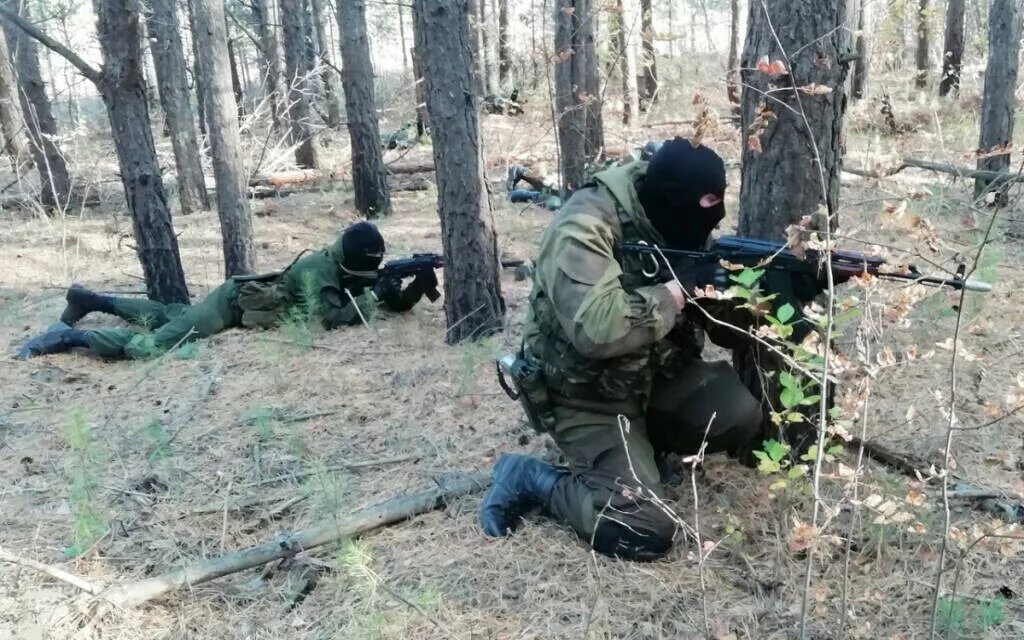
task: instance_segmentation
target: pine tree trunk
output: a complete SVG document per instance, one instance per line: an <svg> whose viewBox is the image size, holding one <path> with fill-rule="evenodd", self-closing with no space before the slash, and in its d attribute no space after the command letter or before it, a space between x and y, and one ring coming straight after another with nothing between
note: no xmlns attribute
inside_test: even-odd
<svg viewBox="0 0 1024 640"><path fill-rule="evenodd" d="M234 41L228 37L226 49L228 64L230 84L236 106L236 116L239 120L244 117L244 95L239 76L238 66L234 46ZM225 34L227 34L227 26L225 22ZM209 0L198 0L201 1L211 1ZM209 108L213 109L212 104Z"/></svg>
<svg viewBox="0 0 1024 640"><path fill-rule="evenodd" d="M22 165L31 162L28 148L23 131L23 121L18 99L18 90L4 34L0 29L0 132L3 136L4 152L11 159L13 171L17 172Z"/></svg>
<svg viewBox="0 0 1024 640"><path fill-rule="evenodd" d="M416 110L416 119L417 135L418 139L422 139L425 135L429 126L428 115L426 105L426 91L422 73L422 63L418 48L414 45L411 54L415 87L416 101L417 105ZM474 67L474 82L477 78L476 71ZM471 40L472 38L472 28L471 30Z"/></svg>
<svg viewBox="0 0 1024 640"><path fill-rule="evenodd" d="M200 0L187 0L187 5L190 29L193 35L192 40L193 64L192 70L193 78L193 89L196 95L197 120L200 133L205 136L207 134L206 117L205 90L203 86L206 81L200 70L198 47L194 34L196 33L195 10L195 3Z"/></svg>
<svg viewBox="0 0 1024 640"><path fill-rule="evenodd" d="M307 71L311 72L315 71L319 63L319 52L316 39L316 31L311 4L311 0L301 0L302 10L304 47L303 48L305 64ZM320 83L320 78L316 75L310 75L310 85L316 85Z"/></svg>
<svg viewBox="0 0 1024 640"><path fill-rule="evenodd" d="M490 27L488 17L488 4L491 0L477 0L479 11L479 30L481 37L481 45L480 49L482 58L483 70L482 86L485 94L489 94L494 93L495 89L494 83L493 62L490 44Z"/></svg>
<svg viewBox="0 0 1024 640"><path fill-rule="evenodd" d="M332 61L333 57L332 52L333 48L329 30L329 19L325 6L324 0L311 0L311 5L315 20L320 61L322 65L322 71L320 75L324 91L323 97L327 108L327 126L333 129L341 128L341 114L339 98L337 94L337 84L335 71Z"/></svg>
<svg viewBox="0 0 1024 640"><path fill-rule="evenodd" d="M236 100L234 95L223 0L195 0L197 30L193 36L197 38L200 66L206 79L204 86L210 132L209 136L216 188L217 206L220 223L226 276L253 273L256 264L251 216L247 194L247 179L241 147Z"/></svg>
<svg viewBox="0 0 1024 640"><path fill-rule="evenodd" d="M766 0L750 3L746 41L741 62L743 83L741 131L748 136L742 156L742 175L740 197L740 235L770 239L779 239L788 225L799 221L802 216L815 214L821 204L825 204L830 215L836 212L839 193L841 162L841 131L846 104L844 92L845 66L836 62L850 45L842 4L826 0ZM769 15L785 52L799 52L786 63L790 74L770 77L754 68L762 54L773 60L784 58L769 25ZM822 95L810 95L792 90L812 83L830 88L832 92ZM764 94L773 87L778 87L767 102ZM800 114L801 108L806 115L810 131ZM764 110L772 112L773 118L761 115Z"/></svg>
<svg viewBox="0 0 1024 640"><path fill-rule="evenodd" d="M1015 91L1018 75L1018 61L1021 33L1021 14L1020 3L1015 0L996 0L990 5L988 29L988 55L985 76L981 116L979 149L983 152L989 152L1000 146L1012 144L1015 107ZM1006 183L993 183L979 178L975 184L975 198L979 198L989 192L996 193L996 202L1006 204ZM993 171L1010 171L1011 155L1006 153L978 159L977 169Z"/></svg>
<svg viewBox="0 0 1024 640"><path fill-rule="evenodd" d="M498 7L498 35L499 85L503 90L508 88L509 78L511 67L511 59L509 39L508 8L508 4L509 0L496 0Z"/></svg>
<svg viewBox="0 0 1024 640"><path fill-rule="evenodd" d="M398 3L397 7L400 40L400 44L402 51L403 71L408 74L409 71L409 58L406 37L406 32L404 14L404 6Z"/></svg>
<svg viewBox="0 0 1024 640"><path fill-rule="evenodd" d="M929 0L919 0L917 19L917 41L915 54L915 58L917 73L915 79L915 85L919 88L926 88L928 83L929 59L929 38L928 5Z"/></svg>
<svg viewBox="0 0 1024 640"><path fill-rule="evenodd" d="M271 116L273 130L277 131L281 130L281 112L280 99L283 94L281 86L281 64L278 41L274 19L274 0L256 0L259 8L259 37L266 71L263 80L264 93L267 97Z"/></svg>
<svg viewBox="0 0 1024 640"><path fill-rule="evenodd" d="M738 82L739 77L738 60L739 38L739 17L740 11L739 0L730 0L730 38L727 68L727 98L732 107L734 117L738 114L740 103L740 88Z"/></svg>
<svg viewBox="0 0 1024 640"><path fill-rule="evenodd" d="M295 161L300 168L317 168L317 159L310 113L308 77L307 43L303 5L303 0L280 0L280 12L283 34L286 72L285 77L288 87L290 138L292 144L297 145L295 151Z"/></svg>
<svg viewBox="0 0 1024 640"><path fill-rule="evenodd" d="M180 36L180 27L174 0L148 0L148 32L165 120L171 139L177 173L177 182L180 206L183 214L209 209L209 201L204 180L186 78L186 64Z"/></svg>
<svg viewBox="0 0 1024 640"><path fill-rule="evenodd" d="M70 199L71 185L64 155L55 141L57 133L56 123L48 96L42 79L36 42L7 21L2 21L16 70L19 100L30 144L29 148L39 173L41 185L40 201L45 208L66 206ZM3 3L31 22L31 17L25 0L7 0Z"/></svg>
<svg viewBox="0 0 1024 640"><path fill-rule="evenodd" d="M474 64L474 93L479 96L485 92L484 86L486 74L486 71L481 43L482 34L479 13L478 1L486 1L484 0L467 0L467 10L469 14L469 26L471 53Z"/></svg>
<svg viewBox="0 0 1024 640"><path fill-rule="evenodd" d="M633 48L629 40L629 27L633 13L633 0L617 0L614 9L611 13L609 21L610 37L612 45L611 50L615 53L619 68L623 98L623 114L622 121L624 125L631 125L639 114L638 94L636 78L637 66Z"/></svg>
<svg viewBox="0 0 1024 640"><path fill-rule="evenodd" d="M652 7L652 0L640 0L642 39L642 55L641 62L643 77L643 82L640 88L640 107L645 110L657 99L658 89L658 79L654 40L654 31Z"/></svg>
<svg viewBox="0 0 1024 640"><path fill-rule="evenodd" d="M530 23L531 45L531 63L532 67L531 84L531 88L536 89L540 79L540 66L539 53L537 47L537 36L536 19L537 15L536 0L530 0Z"/></svg>
<svg viewBox="0 0 1024 640"><path fill-rule="evenodd" d="M555 48L557 60L555 72L555 90L562 179L564 188L570 192L582 186L587 181L587 164L598 159L604 147L595 43L593 32L593 15L592 0L566 0L565 4L555 7Z"/></svg>
<svg viewBox="0 0 1024 640"><path fill-rule="evenodd" d="M479 126L479 101L474 93L473 70L466 0L414 0L416 47L421 58L426 86L428 112L432 122L446 124L433 129L433 152L437 175L438 205L445 260L444 289L447 326L446 341L451 344L500 332L504 321L505 305L501 295L497 243L484 177L484 165Z"/></svg>
<svg viewBox="0 0 1024 640"><path fill-rule="evenodd" d="M955 96L959 91L961 69L964 50L966 0L949 0L947 7L943 53L943 70L939 88L939 96L945 96L952 92Z"/></svg>
<svg viewBox="0 0 1024 640"><path fill-rule="evenodd" d="M851 98L855 100L863 98L865 90L869 68L868 34L866 33L867 15L870 0L860 0L857 15L857 33L855 49L856 58L854 62L853 75L851 85Z"/></svg>
<svg viewBox="0 0 1024 640"><path fill-rule="evenodd" d="M368 217L384 216L390 212L390 199L381 149L379 127L375 101L374 80L366 22L365 0L347 0L340 4L338 14L342 61L342 80L346 103L347 125L350 137L352 153L352 175L356 210Z"/></svg>
<svg viewBox="0 0 1024 640"><path fill-rule="evenodd" d="M100 45L104 62L98 87L107 109L128 207L132 215L135 247L141 263L150 298L165 303L187 303L189 298L170 212L153 141L144 77L141 65L142 56L139 5L133 0L93 0Z"/></svg>

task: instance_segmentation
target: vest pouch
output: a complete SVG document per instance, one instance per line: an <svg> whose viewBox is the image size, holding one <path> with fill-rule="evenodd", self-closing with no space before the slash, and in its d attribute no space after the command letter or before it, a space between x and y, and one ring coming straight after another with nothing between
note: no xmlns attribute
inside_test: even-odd
<svg viewBox="0 0 1024 640"><path fill-rule="evenodd" d="M253 280L240 282L237 303L242 311L241 325L248 328L271 328L277 326L284 317L291 304L291 299L282 283L278 281L259 281Z"/></svg>

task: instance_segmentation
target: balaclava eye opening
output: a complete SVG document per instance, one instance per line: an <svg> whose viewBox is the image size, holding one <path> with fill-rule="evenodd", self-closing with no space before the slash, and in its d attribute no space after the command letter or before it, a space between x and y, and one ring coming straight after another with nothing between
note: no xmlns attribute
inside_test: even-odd
<svg viewBox="0 0 1024 640"><path fill-rule="evenodd" d="M695 147L687 140L677 137L662 144L649 162L646 174L638 186L638 196L649 221L662 236L669 248L685 250L702 250L711 232L725 216L724 201L708 208L700 206L700 199L707 194L713 194L723 199L726 185L726 174L723 160L712 150L702 145Z"/></svg>
<svg viewBox="0 0 1024 640"><path fill-rule="evenodd" d="M350 273L357 275L375 274L383 258L385 247L384 239L374 224L364 221L352 225L345 229L341 238L341 245L343 256L341 267Z"/></svg>

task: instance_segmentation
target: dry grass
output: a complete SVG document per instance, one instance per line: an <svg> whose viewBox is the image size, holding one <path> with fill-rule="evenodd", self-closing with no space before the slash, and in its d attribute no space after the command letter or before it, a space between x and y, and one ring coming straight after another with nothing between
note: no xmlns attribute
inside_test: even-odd
<svg viewBox="0 0 1024 640"><path fill-rule="evenodd" d="M445 347L443 309L425 301L410 314L373 320L370 328L308 333L300 326L265 333L233 330L198 344L194 352L152 363L104 362L77 353L6 364L0 374L0 545L107 585L160 572L178 563L239 548L427 485L444 472L487 469L501 450L557 456L546 440L532 435L492 379L491 356L517 342L529 288L506 273L501 282L510 309L507 332L484 344ZM82 635L100 638L695 638L703 635L696 551L683 540L664 562L635 565L592 556L567 528L536 517L510 540L489 541L476 528L477 495L435 513L373 533L357 543L310 552L313 559L222 578L138 609L113 613ZM717 637L790 638L795 634L802 586L803 552L791 550L794 518L806 520L808 500L800 491L770 495L771 479L712 456L698 477L703 538L720 543L706 560L708 610ZM63 288L75 279L101 289L139 291L138 268L115 192L107 207L63 222L25 218L7 211L0 235L0 343L10 351L61 313ZM871 515L855 529L850 576L850 638L919 638L925 629L941 521L934 491L917 507L903 501L919 484L872 464L860 492L895 499L925 528L918 534L903 524L871 525ZM1018 309L1022 306L1019 246L998 242L983 275L996 281L995 292L969 310L965 348L982 359L962 363L961 419L966 426L986 421L1024 366ZM935 459L945 423L934 393L945 388L949 357L940 348L935 358L886 367L874 379L869 433L892 447ZM909 208L926 214L946 242L945 257L973 241L959 188L931 174L909 173L880 184L851 180L844 190L844 228L857 237L914 249L906 235L884 223L880 201L923 193ZM1022 637L1022 548L1016 541L999 538L980 543L961 561L962 623L960 637ZM330 189L255 204L261 268L286 264L302 249L322 245L353 218L348 192ZM0 568L0 638L69 637L77 627L70 587L4 564ZM1021 419L1017 416L956 439L957 469L987 487L1024 493L1021 472ZM175 219L191 290L199 296L222 279L216 215L203 214ZM398 194L395 215L380 223L393 253L441 249L432 194ZM490 161L554 159L538 102L530 119L487 118ZM900 355L912 344L926 352L951 334L952 320L944 294L937 293L911 313L909 326L888 328L884 342ZM842 547L823 553L813 585L812 637L839 638ZM550 214L499 203L496 218L506 252L528 258ZM851 118L850 157L934 147L926 130L892 142L863 126L874 114L859 106ZM61 557L90 508L110 530L73 561ZM992 525L986 515L960 507L953 523L965 536L952 557ZM1001 586L1018 593L987 628L979 622ZM741 137L723 124L712 144L736 160ZM693 521L693 498L684 487L668 492L681 517ZM344 472L338 465L409 455L416 458ZM295 602L309 567L326 569L310 594ZM835 478L825 484L830 505L839 505L848 483ZM843 534L849 517L844 509L825 533ZM691 117L687 99L680 113L662 112L651 120ZM309 496L282 514L275 509L296 496ZM87 499L71 499L76 482L87 486ZM88 424L93 443L73 439ZM653 137L679 127L644 129ZM343 172L345 150L332 149Z"/></svg>

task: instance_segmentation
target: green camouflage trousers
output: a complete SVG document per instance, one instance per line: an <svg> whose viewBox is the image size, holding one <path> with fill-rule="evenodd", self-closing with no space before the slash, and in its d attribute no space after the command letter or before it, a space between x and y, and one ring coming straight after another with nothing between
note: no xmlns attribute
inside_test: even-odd
<svg viewBox="0 0 1024 640"><path fill-rule="evenodd" d="M146 299L114 298L114 311L117 316L131 323L148 327L153 332L147 333L128 328L117 328L90 330L85 333L90 349L102 357L143 359L159 355L177 344L211 336L226 329L241 326L241 312L237 304L239 284L234 279L228 279L195 305L177 304L164 304Z"/></svg>
<svg viewBox="0 0 1024 640"><path fill-rule="evenodd" d="M659 495L661 482L655 454L669 452L685 455L697 453L707 429L707 452L726 451L735 454L752 445L763 421L760 405L743 385L732 367L727 362L707 362L695 360L676 377L655 379L646 415L631 418L628 433L620 429L617 415L556 406L554 438L568 462L570 474L556 485L549 506L551 514L569 525L596 550L604 554L639 560L654 559L665 554L671 546L676 527L671 517L649 498L639 497L637 487L643 485L645 493Z"/></svg>

